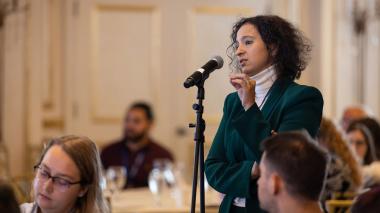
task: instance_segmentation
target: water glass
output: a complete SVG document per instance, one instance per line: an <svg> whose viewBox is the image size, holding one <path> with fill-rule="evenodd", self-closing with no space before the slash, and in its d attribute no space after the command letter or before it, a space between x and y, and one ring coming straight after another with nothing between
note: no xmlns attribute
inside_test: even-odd
<svg viewBox="0 0 380 213"><path fill-rule="evenodd" d="M114 191L118 192L122 190L126 184L126 180L127 174L126 168L122 166L110 166L106 171L107 188L108 187L110 189L111 193L116 192Z"/></svg>

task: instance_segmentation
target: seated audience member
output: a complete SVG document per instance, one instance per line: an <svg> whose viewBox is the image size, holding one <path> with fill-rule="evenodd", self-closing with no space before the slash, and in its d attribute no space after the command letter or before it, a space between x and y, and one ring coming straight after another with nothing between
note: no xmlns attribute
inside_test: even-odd
<svg viewBox="0 0 380 213"><path fill-rule="evenodd" d="M320 149L310 137L305 132L286 132L279 133L262 142L263 154L260 165L260 177L258 181L258 195L260 203L260 207L270 213L291 212L295 212L321 213L322 209L320 208L318 200L323 187L327 163L327 156L325 152Z"/></svg>
<svg viewBox="0 0 380 213"><path fill-rule="evenodd" d="M363 171L364 181L363 188L371 187L376 183L380 176L380 138L380 125L375 119L371 118L365 118L354 121L350 126L347 131L347 135L349 139L352 146L361 160L363 167Z"/></svg>
<svg viewBox="0 0 380 213"><path fill-rule="evenodd" d="M341 125L344 131L347 131L347 129L351 122L355 120L363 118L368 116L368 114L364 108L360 106L350 106L346 108L345 107L340 123L341 121Z"/></svg>
<svg viewBox="0 0 380 213"><path fill-rule="evenodd" d="M20 211L19 206L16 199L15 195L11 186L2 181L0 181L0 212L9 213L19 213Z"/></svg>
<svg viewBox="0 0 380 213"><path fill-rule="evenodd" d="M378 186L372 188L359 196L358 197L355 201L351 209L351 213L379 213L380 211L380 185L376 185Z"/></svg>
<svg viewBox="0 0 380 213"><path fill-rule="evenodd" d="M57 138L50 140L44 149L40 158L35 167L35 178L33 182L33 186L34 202L22 204L21 209L23 213L52 212L66 212L87 213L91 212L98 213L105 213L109 212L108 208L102 194L102 189L100 188L101 172L101 163L97 147L89 138L71 135Z"/></svg>
<svg viewBox="0 0 380 213"><path fill-rule="evenodd" d="M349 145L343 138L341 132L337 130L335 125L330 120L326 118L322 118L320 129L317 135L317 141L319 145L326 149L328 153L330 159L327 171L327 176L324 189L321 198L321 202L334 198L331 196L335 193L343 194L345 192L349 192L354 195L359 189L361 185L362 181L362 176L359 163Z"/></svg>
<svg viewBox="0 0 380 213"><path fill-rule="evenodd" d="M141 187L148 186L148 176L153 166L153 162L158 159L166 159L173 161L172 154L167 150L155 142L150 137L149 132L153 124L154 117L151 108L148 104L139 102L132 105L127 112L124 122L124 128L123 137L115 142L109 145L102 150L101 157L104 168L106 169L110 166L125 166L127 170L127 183L124 188Z"/></svg>
<svg viewBox="0 0 380 213"><path fill-rule="evenodd" d="M364 118L355 121L351 123L347 130L347 135L351 145L360 159L363 165L368 165L380 158L380 126L377 121L371 118Z"/></svg>
<svg viewBox="0 0 380 213"><path fill-rule="evenodd" d="M364 192L356 198L351 210L352 213L376 213L380 212L380 162L378 161L372 163L368 166L363 167L364 178L365 176Z"/></svg>

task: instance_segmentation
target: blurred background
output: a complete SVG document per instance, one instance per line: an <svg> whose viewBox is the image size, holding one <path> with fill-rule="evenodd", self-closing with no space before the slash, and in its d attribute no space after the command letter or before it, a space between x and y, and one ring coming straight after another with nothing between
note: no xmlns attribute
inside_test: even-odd
<svg viewBox="0 0 380 213"><path fill-rule="evenodd" d="M153 137L173 153L178 161L184 163L189 180L192 167L194 129L188 129L188 123L194 122L195 116L191 106L195 101L196 88L186 89L182 86L185 78L216 54L224 58L225 64L223 68L212 73L205 86L206 149L210 145L221 117L224 97L233 90L228 81L229 67L226 51L232 26L240 17L262 14L275 14L285 18L301 29L313 44L312 60L298 83L312 85L320 89L325 99L324 115L336 120L340 118L344 108L349 105L366 105L378 119L380 108L380 0L169 0L0 0L0 143L7 151L7 163L0 166L8 168L9 176L16 177L30 173L43 144L49 138L65 134L77 134L89 136L102 148L112 140L121 136L122 123L127 107L134 101L141 100L151 102L157 118L153 132Z"/></svg>

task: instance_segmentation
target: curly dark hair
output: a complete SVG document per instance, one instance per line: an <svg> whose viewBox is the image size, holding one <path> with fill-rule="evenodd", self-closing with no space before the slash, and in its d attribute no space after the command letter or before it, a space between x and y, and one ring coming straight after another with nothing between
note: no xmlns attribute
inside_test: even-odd
<svg viewBox="0 0 380 213"><path fill-rule="evenodd" d="M297 29L290 23L279 16L271 15L261 15L253 17L242 18L234 24L230 37L232 42L227 49L227 54L230 59L230 67L234 70L240 70L237 58L235 54L237 46L237 41L236 39L238 30L245 24L250 24L255 26L267 48L269 55L271 56L276 69L277 78L289 78L293 80L300 78L301 72L305 69L310 58L311 44L310 40L304 36L302 32Z"/></svg>

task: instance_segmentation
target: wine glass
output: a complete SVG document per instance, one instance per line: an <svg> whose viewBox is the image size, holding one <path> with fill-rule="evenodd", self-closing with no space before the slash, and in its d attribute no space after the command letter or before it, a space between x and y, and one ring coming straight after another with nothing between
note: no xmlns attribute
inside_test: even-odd
<svg viewBox="0 0 380 213"><path fill-rule="evenodd" d="M164 160L163 162L164 166L163 171L162 170L165 180L165 181L168 187L173 189L174 188L176 187L176 178L174 174L173 167L173 163L168 160Z"/></svg>
<svg viewBox="0 0 380 213"><path fill-rule="evenodd" d="M154 167L150 173L148 179L148 184L149 188L152 193L154 197L155 203L157 206L161 205L161 196L162 194L166 183L165 182L165 177L161 168L157 167Z"/></svg>
<svg viewBox="0 0 380 213"><path fill-rule="evenodd" d="M107 185L112 193L114 192L118 192L122 190L126 184L126 180L127 174L126 168L122 166L110 166L106 171L106 175Z"/></svg>

